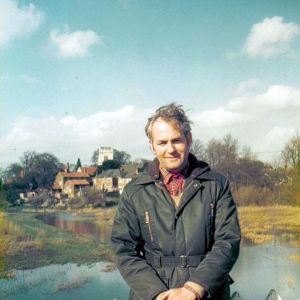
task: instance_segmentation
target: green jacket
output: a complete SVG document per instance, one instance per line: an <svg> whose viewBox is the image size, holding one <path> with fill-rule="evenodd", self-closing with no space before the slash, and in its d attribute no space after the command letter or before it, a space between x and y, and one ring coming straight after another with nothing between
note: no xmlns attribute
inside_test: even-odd
<svg viewBox="0 0 300 300"><path fill-rule="evenodd" d="M212 170L206 163L199 161L190 154L188 175L179 207L176 209L171 198L163 184L159 174L158 161L154 160L148 168L147 174L142 174L131 181L124 189L115 217L112 233L112 242L115 248L117 259L117 266L121 274L131 289L130 294L130 299L154 299L161 292L176 287L180 287L188 280L198 283L206 289L208 298L219 299L226 299L225 293L229 293L228 283L229 279L229 273L239 255L240 233L236 207L231 194L228 180L222 175Z"/></svg>

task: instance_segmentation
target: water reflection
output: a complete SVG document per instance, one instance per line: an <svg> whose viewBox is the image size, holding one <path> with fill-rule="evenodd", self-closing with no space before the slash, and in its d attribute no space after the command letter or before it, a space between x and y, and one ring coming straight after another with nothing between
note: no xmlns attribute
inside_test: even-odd
<svg viewBox="0 0 300 300"><path fill-rule="evenodd" d="M96 300L123 300L128 299L128 287L117 271L109 272L103 272L107 263L103 262L99 262L91 265L85 265L79 266L75 264L56 265L52 265L31 270L23 270L17 271L16 280L0 280L0 299L13 300L20 299L24 300L41 299L49 300L56 299L61 300L66 299L79 300L83 299Z"/></svg>
<svg viewBox="0 0 300 300"><path fill-rule="evenodd" d="M128 299L128 287L117 270L110 272L103 272L108 263L102 262L89 265L83 265L79 266L75 264L54 265L28 270L21 270L16 273L16 280L0 280L0 299L5 299L10 300L15 299L19 300L40 299L70 299L75 300L84 298L91 300L111 300L115 299L119 300ZM245 300L253 300L264 299L271 288L277 289L283 300L299 299L300 293L300 288L299 284L300 280L300 264L288 259L289 255L299 254L299 248L294 248L281 246L265 245L264 246L242 247L240 257L232 272L232 276L236 281L232 286L231 291L238 291Z"/></svg>
<svg viewBox="0 0 300 300"><path fill-rule="evenodd" d="M300 298L300 263L290 259L291 256L300 254L300 248L296 248L287 246L270 244L266 245L247 247L242 247L240 255L238 260L232 271L232 276L235 280L235 282L232 286L232 291L238 291L245 300L265 299L268 293L271 289L275 289L281 296L283 300L295 299L295 300Z"/></svg>
<svg viewBox="0 0 300 300"><path fill-rule="evenodd" d="M100 262L89 265L68 264L60 265L55 264L29 270L16 270L16 280L0 279L0 299L16 300L39 299L80 299L85 298L91 300L96 299L111 300L115 299L122 300L128 299L128 287L117 270L110 272L103 272L107 263ZM290 258L293 256L298 257L300 253L300 248L270 244L259 246L245 246L241 248L240 256L232 272L232 276L235 280L231 290L239 292L244 300L256 300L265 298L270 289L277 289L283 300L300 299L300 262ZM92 215L83 217L65 213L39 215L38 217L41 221L53 226L95 239L99 240L104 243L109 243L111 231L111 226L100 226L93 222L96 217ZM89 251L84 252L90 255Z"/></svg>
<svg viewBox="0 0 300 300"><path fill-rule="evenodd" d="M91 215L84 218L71 215L72 214L60 213L55 213L53 214L46 214L35 216L40 220L49 225L55 226L64 230L70 231L80 235L88 236L89 238L93 238L105 243L109 241L111 234L111 226L100 226L96 223L90 221L97 217Z"/></svg>

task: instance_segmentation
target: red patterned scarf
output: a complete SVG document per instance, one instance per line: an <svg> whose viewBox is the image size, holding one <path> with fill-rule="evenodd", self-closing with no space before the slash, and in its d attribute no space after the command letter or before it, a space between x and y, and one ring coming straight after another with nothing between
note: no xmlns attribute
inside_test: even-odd
<svg viewBox="0 0 300 300"><path fill-rule="evenodd" d="M160 168L160 172L161 172L163 178L163 182L169 192L172 197L176 197L182 193L183 192L183 188L185 181L185 176L180 173L174 173L170 172L164 168Z"/></svg>

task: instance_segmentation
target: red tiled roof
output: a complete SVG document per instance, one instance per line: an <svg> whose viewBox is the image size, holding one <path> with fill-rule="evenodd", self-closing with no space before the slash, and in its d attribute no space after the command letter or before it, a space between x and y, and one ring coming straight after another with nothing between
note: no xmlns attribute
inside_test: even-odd
<svg viewBox="0 0 300 300"><path fill-rule="evenodd" d="M89 177L89 174L88 174L84 172L60 172L61 175L66 178L76 178L87 177L85 178Z"/></svg>
<svg viewBox="0 0 300 300"><path fill-rule="evenodd" d="M91 167L81 167L81 169L83 173L87 173L89 175L94 175L96 173L97 169L97 167L93 167L93 166Z"/></svg>
<svg viewBox="0 0 300 300"><path fill-rule="evenodd" d="M78 186L83 185L90 185L90 184L86 179L83 179L79 180L68 180L65 184L65 186L70 185Z"/></svg>

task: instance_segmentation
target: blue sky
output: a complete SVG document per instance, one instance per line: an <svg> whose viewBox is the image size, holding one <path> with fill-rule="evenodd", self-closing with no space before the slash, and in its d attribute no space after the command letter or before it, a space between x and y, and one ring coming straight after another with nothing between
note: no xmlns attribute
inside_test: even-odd
<svg viewBox="0 0 300 300"><path fill-rule="evenodd" d="M112 1L59 1L22 1L0 0L0 99L1 103L0 154L2 167L17 160L25 150L31 150L52 152L63 161L75 162L78 156L87 165L93 152L99 146L109 145L128 152L135 158L151 156L143 130L146 119L158 106L174 101L184 105L194 123L193 129L194 137L206 142L212 138L220 138L229 132L239 139L241 146L248 145L261 159L270 161L277 157L285 142L300 129L300 1Z"/></svg>

